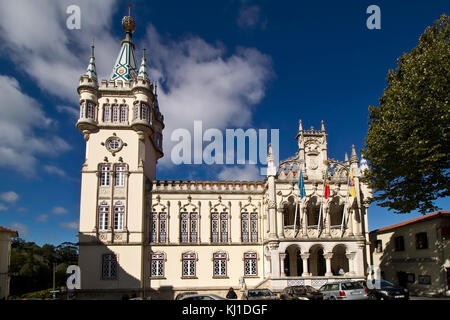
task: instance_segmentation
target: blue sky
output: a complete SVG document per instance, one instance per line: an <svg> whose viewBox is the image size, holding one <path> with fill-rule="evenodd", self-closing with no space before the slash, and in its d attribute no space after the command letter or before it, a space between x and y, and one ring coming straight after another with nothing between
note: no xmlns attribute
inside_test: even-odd
<svg viewBox="0 0 450 320"><path fill-rule="evenodd" d="M174 128L191 127L194 120L202 120L204 128L255 128L280 129L280 159L295 155L297 145L295 139L299 117L306 128L319 126L324 119L328 135L329 156L342 160L354 143L359 151L363 146L367 130L368 105L376 104L386 85L385 77L389 68L396 68L396 58L415 47L421 33L443 13L449 14L449 1L249 1L131 1L137 29L133 37L139 58L143 47L147 48L151 79L160 82L160 108L166 119L165 142L166 157L158 164L157 179L225 179L237 176L258 179L256 167L170 165L170 133ZM90 42L95 37L97 70L101 78L108 77L118 53L123 33L120 23L121 17L127 13L127 1L80 1L21 0L0 2L0 95L3 101L0 105L0 198L0 225L17 229L26 240L40 244L76 241L80 191L80 171L84 158L84 140L75 127L77 111L76 83L88 64ZM369 209L369 224L370 230L418 216L420 214L398 215L374 205ZM81 7L81 30L66 29L66 9L71 3ZM366 8L374 3L381 8L381 30L369 30L366 26ZM449 199L442 199L436 203L444 209L449 209Z"/></svg>

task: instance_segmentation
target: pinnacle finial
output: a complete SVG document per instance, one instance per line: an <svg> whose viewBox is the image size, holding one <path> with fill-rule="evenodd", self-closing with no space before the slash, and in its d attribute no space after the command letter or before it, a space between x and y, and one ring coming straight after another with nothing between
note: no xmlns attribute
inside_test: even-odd
<svg viewBox="0 0 450 320"><path fill-rule="evenodd" d="M349 158L348 160L348 155L346 151L345 154L344 161L347 162L348 162Z"/></svg>
<svg viewBox="0 0 450 320"><path fill-rule="evenodd" d="M324 120L321 120L321 131L325 131L325 127Z"/></svg>
<svg viewBox="0 0 450 320"><path fill-rule="evenodd" d="M351 163L358 163L358 157L356 153L355 145L353 144L352 146L351 157L350 159Z"/></svg>
<svg viewBox="0 0 450 320"><path fill-rule="evenodd" d="M131 16L131 9L132 5L130 3L128 6L128 16L123 17L122 22L122 26L124 30L128 33L132 33L134 32L136 28L136 24L134 20Z"/></svg>
<svg viewBox="0 0 450 320"><path fill-rule="evenodd" d="M91 44L91 58L94 58L94 50L95 46L94 42L94 38L93 37Z"/></svg>
<svg viewBox="0 0 450 320"><path fill-rule="evenodd" d="M299 131L303 131L303 128L302 121L303 120L299 119Z"/></svg>

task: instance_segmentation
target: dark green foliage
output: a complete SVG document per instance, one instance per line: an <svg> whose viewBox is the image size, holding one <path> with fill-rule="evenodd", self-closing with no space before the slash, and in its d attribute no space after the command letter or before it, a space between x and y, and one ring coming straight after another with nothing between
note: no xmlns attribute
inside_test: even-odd
<svg viewBox="0 0 450 320"><path fill-rule="evenodd" d="M369 106L369 128L363 152L364 157L368 160L370 168L367 173L367 180L376 193L375 199L382 206L399 213L407 213L416 209L423 214L440 209L435 206L435 200L449 195L449 163L450 143L449 139L450 97L450 24L448 16L443 15L432 26L428 27L420 38L417 46L409 53L403 54L398 60L398 66L395 71L389 70L387 79L388 85L379 101L379 106Z"/></svg>
<svg viewBox="0 0 450 320"><path fill-rule="evenodd" d="M78 263L78 245L70 242L65 242L56 247L52 245L46 244L40 247L33 242L26 242L19 238L12 240L11 249L11 258L10 271L11 275L10 290L10 294L13 296L21 295L25 293L47 289L53 287L53 263L56 263L56 288L66 285L67 276L65 272L69 265Z"/></svg>

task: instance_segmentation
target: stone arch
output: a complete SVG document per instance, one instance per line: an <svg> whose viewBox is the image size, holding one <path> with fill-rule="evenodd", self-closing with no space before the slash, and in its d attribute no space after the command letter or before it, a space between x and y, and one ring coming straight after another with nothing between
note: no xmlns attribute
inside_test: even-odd
<svg viewBox="0 0 450 320"><path fill-rule="evenodd" d="M320 200L318 196L313 196L307 201L306 205L308 226L317 226L318 224L319 218L320 204Z"/></svg>
<svg viewBox="0 0 450 320"><path fill-rule="evenodd" d="M326 263L324 255L326 251L325 247L321 244L315 244L310 247L309 251L310 255L308 262L308 269L312 276L325 276L326 270Z"/></svg>
<svg viewBox="0 0 450 320"><path fill-rule="evenodd" d="M339 275L339 270L342 268L345 274L349 272L349 262L346 253L348 253L348 249L346 245L344 244L338 244L333 247L332 251L333 255L331 259L331 270L334 276L335 275Z"/></svg>
<svg viewBox="0 0 450 320"><path fill-rule="evenodd" d="M336 196L329 202L330 222L330 226L340 226L342 222L342 219L344 211L344 202L340 197Z"/></svg>
<svg viewBox="0 0 450 320"><path fill-rule="evenodd" d="M303 271L303 264L301 256L302 252L303 254L301 247L296 244L291 244L286 247L285 252L286 256L285 257L284 266L285 270L284 271L286 276L293 276L298 277L302 275Z"/></svg>
<svg viewBox="0 0 450 320"><path fill-rule="evenodd" d="M289 226L293 227L294 226L295 214L296 205L294 196L289 196L286 201L283 202L283 212L284 226ZM297 208L297 222L296 220L297 228L299 225L299 217L300 215L299 208Z"/></svg>

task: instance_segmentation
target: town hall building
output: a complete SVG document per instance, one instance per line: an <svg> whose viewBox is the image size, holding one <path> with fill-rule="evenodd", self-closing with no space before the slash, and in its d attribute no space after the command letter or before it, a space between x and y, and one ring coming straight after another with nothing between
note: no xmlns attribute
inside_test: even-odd
<svg viewBox="0 0 450 320"><path fill-rule="evenodd" d="M156 87L149 77L144 55L138 68L135 58L135 47L132 41L135 23L132 17L127 16L122 19L125 36L110 79L98 82L93 48L87 72L81 76L78 88L80 107L80 116L76 125L83 135L86 144L85 159L81 171L81 192L79 232L81 283L80 297L119 298L125 294L171 300L177 293L188 291L215 293L224 296L231 286L242 294L246 289L268 288L276 292L290 285L310 285L317 287L331 281L364 279L369 258L368 213L371 190L361 181L366 164L358 158L354 145L349 156L341 162L328 157L327 134L323 120L320 129L304 129L301 120L296 137L299 149L293 157L276 164L269 145L267 175L263 181L204 181L156 180L157 160L163 157L164 106L159 107ZM325 187L329 187L329 195L324 197Z"/></svg>

